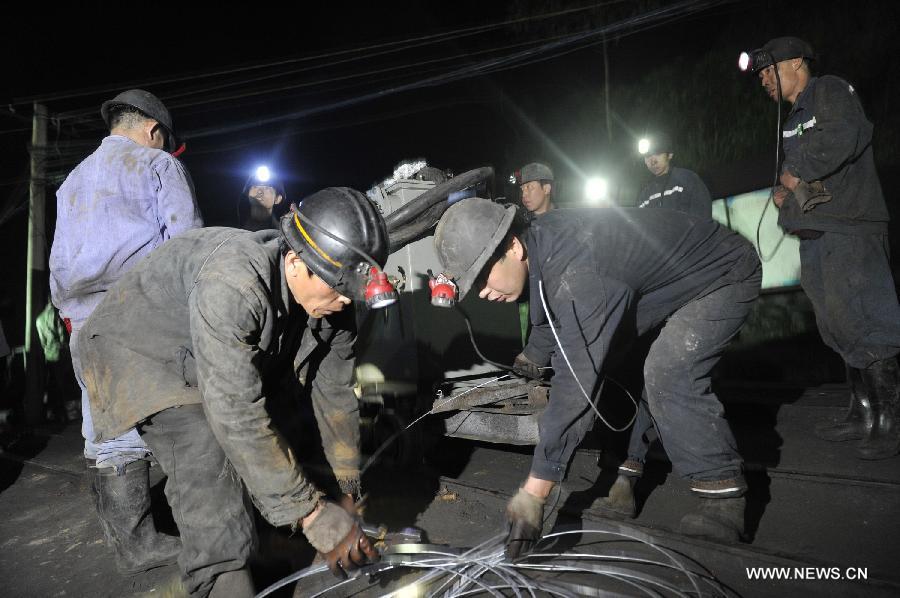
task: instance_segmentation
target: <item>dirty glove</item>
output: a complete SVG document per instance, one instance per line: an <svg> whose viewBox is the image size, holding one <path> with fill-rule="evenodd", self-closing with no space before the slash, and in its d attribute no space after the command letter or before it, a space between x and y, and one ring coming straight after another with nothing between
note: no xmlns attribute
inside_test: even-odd
<svg viewBox="0 0 900 598"><path fill-rule="evenodd" d="M540 366L529 359L523 353L519 353L515 359L512 368L513 373L521 377L536 380L542 379L542 375Z"/></svg>
<svg viewBox="0 0 900 598"><path fill-rule="evenodd" d="M310 543L322 556L333 573L340 578L347 578L347 573L367 564L377 562L380 557L369 537L362 531L359 521L347 513L345 509L332 502L322 502L320 513L302 530Z"/></svg>
<svg viewBox="0 0 900 598"><path fill-rule="evenodd" d="M815 181L808 183L801 180L793 190L793 195L803 212L809 212L820 204L828 202L832 200L832 195L826 191L821 181Z"/></svg>
<svg viewBox="0 0 900 598"><path fill-rule="evenodd" d="M509 530L506 542L506 557L512 560L519 558L523 554L530 552L541 535L543 523L543 514L545 499L533 495L520 487L517 493L509 502L506 509L506 514L509 525Z"/></svg>

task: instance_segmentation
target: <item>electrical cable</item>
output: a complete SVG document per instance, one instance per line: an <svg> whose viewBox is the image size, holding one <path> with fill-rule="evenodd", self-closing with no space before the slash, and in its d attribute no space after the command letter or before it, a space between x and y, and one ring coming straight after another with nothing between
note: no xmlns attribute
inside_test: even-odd
<svg viewBox="0 0 900 598"><path fill-rule="evenodd" d="M341 100L328 104L224 126L212 127L183 133L182 137L194 139L216 135L227 134L283 121L308 117L325 111L340 109L403 92L446 84L486 74L492 70L501 67L513 68L522 61L535 55L561 50L566 51L568 46L593 39L620 33L628 28L648 24L658 25L685 14L700 11L722 3L724 0L688 0L671 6L652 11L602 27L571 35L556 41L525 50L512 53L504 57L487 60L474 65L467 65L443 74Z"/></svg>
<svg viewBox="0 0 900 598"><path fill-rule="evenodd" d="M262 95L270 96L285 91L302 88L312 88L329 83L368 77L381 73L396 71L406 72L416 70L407 76L420 76L424 73L443 69L444 67L421 68L426 65L460 59L525 46L536 46L542 42L562 39L567 35L560 35L504 46L489 48L458 55L399 65L378 70L370 70L314 81L306 81L302 83L275 87L262 87L235 94L168 104L169 108L176 109L203 105L205 113L211 110L233 109L263 103L280 102L321 93L330 93L336 90L357 87L363 83L353 83L349 85L342 85L291 96L268 97L263 99L210 109L206 108L210 103L219 103ZM62 112L58 113L58 118L72 122L81 122L94 125L98 128L102 128L96 116L96 109L92 107ZM371 81L367 84L389 81L392 77L382 77L375 81ZM167 101L171 95L165 95L161 98Z"/></svg>
<svg viewBox="0 0 900 598"><path fill-rule="evenodd" d="M449 398L434 406L428 411L424 413L414 420L404 428L394 433L371 455L366 463L360 470L360 477L376 462L378 457L401 435L424 418L435 413L436 409L469 393L488 384L499 381L510 376L505 374L486 381Z"/></svg>
<svg viewBox="0 0 900 598"><path fill-rule="evenodd" d="M477 356L487 363L499 369L511 372L515 372L512 366L499 363L491 360L484 356L478 347L470 321L468 317L462 309L457 304L455 306L457 310L463 317L468 331L471 344Z"/></svg>
<svg viewBox="0 0 900 598"><path fill-rule="evenodd" d="M154 86L213 77L310 61L356 53L360 54L359 59L365 59L388 52L371 52L380 48L399 46L394 52L425 45L417 42L440 43L478 34L490 30L529 21L543 20L582 11L591 10L625 2L625 0L612 0L591 5L575 7L542 14L512 19L492 24L480 25L444 32L424 35L400 40L344 49L322 53L315 55L226 68L221 70L203 73L191 73L165 78L133 82L126 84L101 86L14 99L9 106L102 94L126 88Z"/></svg>
<svg viewBox="0 0 900 598"><path fill-rule="evenodd" d="M780 237L771 253L767 256L763 255L761 243L761 228L765 214L770 204L774 203L774 196L779 183L779 175L783 141L782 126L782 90L780 76L774 57L767 52L774 73L776 84L776 99L777 117L774 177L771 189L758 222L756 233L756 249L761 262L767 263L773 259L786 237L786 233L782 230Z"/></svg>
<svg viewBox="0 0 900 598"><path fill-rule="evenodd" d="M606 38L610 35L622 36L628 34L626 30L629 26L635 31L639 31L681 18L685 18L695 13L723 3L723 0L705 1L693 0L619 21L601 28L562 38L556 41L500 58L469 66L440 75L386 89L377 90L360 96L300 111L218 128L209 128L194 132L185 132L182 137L192 139L221 134L272 123L314 115L324 111L337 109L408 90L424 88L453 82L527 64L523 59L536 54L557 51L569 52L566 45L596 37ZM534 60L544 60L550 57L543 57Z"/></svg>
<svg viewBox="0 0 900 598"><path fill-rule="evenodd" d="M599 552L570 551L566 552L532 552L513 562L506 558L503 544L504 534L498 534L463 552L436 549L426 546L413 552L392 553L388 547L381 562L364 566L351 578L318 588L317 596L329 594L352 583L364 583L368 577L368 587L354 588L354 596L378 585L384 589L386 580L377 578L381 573L403 569L422 573L416 580L382 594L390 598L411 595L445 596L449 598L487 594L493 596L522 596L555 595L569 597L588 595L606 596L620 593L616 586L603 586L601 580L606 579L646 595L661 598L662 594L683 597L703 596L706 587L715 595L732 596L737 595L717 580L713 573L696 561L688 559L690 568L669 549L660 545L649 534L611 523L598 522L588 528L564 529L541 536L537 545L552 543L562 536L579 535L578 545L599 547ZM327 565L319 564L294 573L263 590L256 598L262 598L292 582L327 573ZM662 559L653 558L636 551L629 552L617 547L608 552L603 550L608 538L626 540L659 553ZM652 567L681 574L680 578L656 573ZM592 534L599 536L597 540L584 543Z"/></svg>
<svg viewBox="0 0 900 598"><path fill-rule="evenodd" d="M410 115L439 110L462 105L471 105L489 103L485 100L473 99L464 99L413 107L409 106L403 109L359 119L325 123L320 125L301 127L280 127L277 133L259 136L233 143L223 144L211 144L207 147L199 149L192 144L190 152L191 156L227 151L260 144L276 140L280 141L289 137L351 127L357 127L369 124L403 118Z"/></svg>
<svg viewBox="0 0 900 598"><path fill-rule="evenodd" d="M633 423L637 417L638 409L638 404L629 393L630 400L634 403L634 414L625 426L618 428L614 427L604 418L588 395L572 366L557 333L549 311L543 289L542 280L538 280L539 293L546 318L561 353L573 377L587 402L590 407L604 424L613 432L622 432L627 430ZM603 383L601 381L601 391Z"/></svg>

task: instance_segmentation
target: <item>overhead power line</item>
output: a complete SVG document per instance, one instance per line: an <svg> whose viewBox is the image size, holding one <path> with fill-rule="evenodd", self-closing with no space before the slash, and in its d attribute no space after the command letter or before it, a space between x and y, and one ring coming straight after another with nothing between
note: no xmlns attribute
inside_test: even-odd
<svg viewBox="0 0 900 598"><path fill-rule="evenodd" d="M424 35L391 42L385 42L306 56L231 67L214 71L196 72L169 77L136 81L112 85L106 85L24 97L14 98L10 105L17 105L38 102L45 102L96 95L131 88L151 87L218 77L251 71L319 60L358 53L359 56L341 62L364 59L421 46L449 41L525 22L548 19L622 3L628 0L609 0L595 4L566 9L543 14L517 18L496 23L476 26L439 33ZM219 88L214 84L210 89ZM281 72L271 76L281 76Z"/></svg>
<svg viewBox="0 0 900 598"><path fill-rule="evenodd" d="M470 59L475 56L528 46L536 46L542 42L560 39L566 35L558 35L552 37L474 51L464 53L395 65L376 69L372 69L309 81L247 90L229 95L217 95L212 97L171 103L167 100L180 94L165 95L166 105L171 109L176 109L220 103L262 95L266 95L299 89L314 88L332 83L348 81L392 73L408 71L431 65L437 65L441 63ZM97 108L58 113L57 118L62 121L89 115L92 121L96 121ZM409 75L421 74L421 70ZM382 77L383 80L391 77Z"/></svg>
<svg viewBox="0 0 900 598"><path fill-rule="evenodd" d="M524 50L459 68L446 73L348 98L331 103L238 123L183 132L182 136L187 139L197 139L217 135L228 134L285 121L307 117L329 111L348 107L412 90L438 86L491 73L506 68L513 68L530 59L547 60L547 56L539 57L550 52L567 53L575 50L572 46L585 43L589 45L608 36L621 34L631 29L642 30L702 11L735 0L688 0L591 30L567 36L562 39Z"/></svg>

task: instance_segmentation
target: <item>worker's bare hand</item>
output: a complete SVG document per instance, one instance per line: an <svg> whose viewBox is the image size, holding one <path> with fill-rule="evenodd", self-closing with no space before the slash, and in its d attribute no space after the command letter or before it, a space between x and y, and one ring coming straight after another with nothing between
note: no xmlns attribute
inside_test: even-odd
<svg viewBox="0 0 900 598"><path fill-rule="evenodd" d="M791 191L793 191L796 187L801 181L801 179L792 175L791 173L786 170L781 173L779 180L782 186Z"/></svg>
<svg viewBox="0 0 900 598"><path fill-rule="evenodd" d="M782 186L777 186L774 191L773 198L775 205L779 208L781 208L784 201L787 197L790 192L786 188Z"/></svg>

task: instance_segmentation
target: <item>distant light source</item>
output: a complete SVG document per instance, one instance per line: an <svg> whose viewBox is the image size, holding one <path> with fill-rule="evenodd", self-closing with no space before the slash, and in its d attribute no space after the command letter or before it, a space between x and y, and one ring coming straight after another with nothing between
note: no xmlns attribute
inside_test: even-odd
<svg viewBox="0 0 900 598"><path fill-rule="evenodd" d="M592 203L599 203L607 198L608 190L608 181L605 179L597 177L593 177L586 182L585 189L585 196L586 200Z"/></svg>
<svg viewBox="0 0 900 598"><path fill-rule="evenodd" d="M271 177L271 172L267 166L258 166L255 172L255 178L260 182L268 182Z"/></svg>
<svg viewBox="0 0 900 598"><path fill-rule="evenodd" d="M740 70L746 72L750 68L751 64L751 56L746 52L742 52L739 57L738 64Z"/></svg>
<svg viewBox="0 0 900 598"><path fill-rule="evenodd" d="M649 139L645 138L641 138L638 143L638 150L640 155L645 155L649 152L651 143Z"/></svg>

